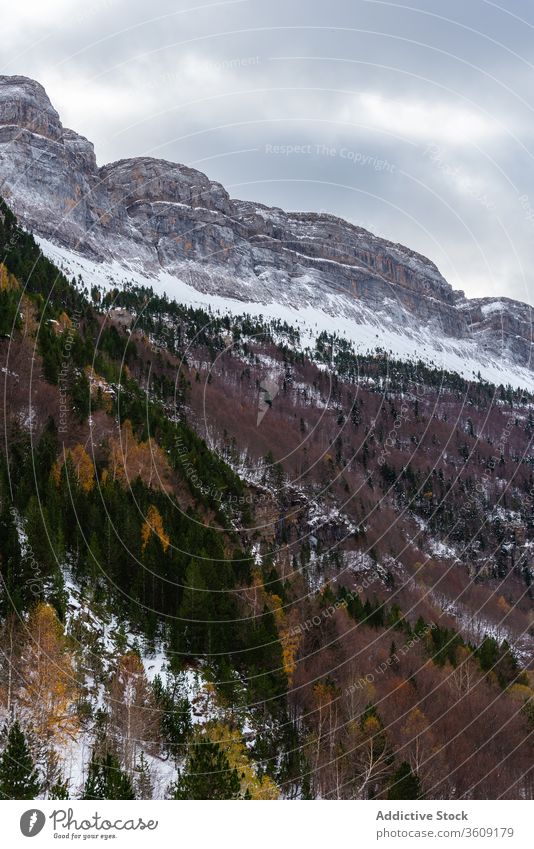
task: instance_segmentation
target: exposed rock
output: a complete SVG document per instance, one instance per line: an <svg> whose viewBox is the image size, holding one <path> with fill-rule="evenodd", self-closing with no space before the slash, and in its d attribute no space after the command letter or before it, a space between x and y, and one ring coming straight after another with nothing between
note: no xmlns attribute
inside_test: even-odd
<svg viewBox="0 0 534 849"><path fill-rule="evenodd" d="M116 260L155 275L162 269L184 278L201 292L261 303L277 302L298 308L311 305L332 315L343 313L360 322L369 316L415 332L422 327L454 339L475 339L481 350L531 369L531 307L508 299L467 300L461 292L455 292L431 261L399 244L392 243L334 216L310 213L292 213L230 198L225 189L202 173L183 165L145 157L123 160L98 168L92 143L63 126L42 85L28 78L0 76L0 192L29 229L57 244L100 261Z"/></svg>

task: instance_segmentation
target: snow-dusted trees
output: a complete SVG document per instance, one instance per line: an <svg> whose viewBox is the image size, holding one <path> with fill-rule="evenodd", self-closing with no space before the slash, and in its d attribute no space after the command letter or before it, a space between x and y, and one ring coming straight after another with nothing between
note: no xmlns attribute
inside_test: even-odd
<svg viewBox="0 0 534 849"><path fill-rule="evenodd" d="M18 703L22 715L26 716L38 739L44 743L61 742L74 737L78 728L78 721L75 710L75 703L78 693L78 688L72 654L69 650L62 626L53 608L48 603L39 603L30 614L27 625L25 642L20 661Z"/></svg>
<svg viewBox="0 0 534 849"><path fill-rule="evenodd" d="M160 733L160 712L156 705L153 691L146 677L143 665L138 655L133 651L127 653L120 658L110 686L109 704L111 732L121 753L124 766L128 774L132 774L141 748L150 749L158 748Z"/></svg>

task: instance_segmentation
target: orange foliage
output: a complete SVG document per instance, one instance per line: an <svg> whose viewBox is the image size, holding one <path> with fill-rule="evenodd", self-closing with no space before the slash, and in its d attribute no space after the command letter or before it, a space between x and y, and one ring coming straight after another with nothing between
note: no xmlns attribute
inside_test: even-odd
<svg viewBox="0 0 534 849"><path fill-rule="evenodd" d="M142 537L142 551L144 551L153 532L160 540L164 551L167 551L171 540L164 530L162 518L158 510L154 505L150 505L145 522L143 524L141 533Z"/></svg>
<svg viewBox="0 0 534 849"><path fill-rule="evenodd" d="M111 439L108 464L110 473L113 479L127 486L139 476L149 487L167 491L171 490L171 481L172 473L165 454L152 438L142 442L137 441L133 433L131 422L127 419L121 428L120 437Z"/></svg>
<svg viewBox="0 0 534 849"><path fill-rule="evenodd" d="M72 321L68 315L63 311L60 315L58 319L58 323L57 327L58 331L62 333L66 330L70 329L72 326Z"/></svg>
<svg viewBox="0 0 534 849"><path fill-rule="evenodd" d="M38 739L45 740L52 738L62 739L75 736L78 726L74 708L78 692L72 656L67 649L67 645L62 626L53 608L48 603L39 603L30 615L27 627L27 640L22 653L21 666L23 670L22 683L19 694L19 704L30 714L32 727Z"/></svg>
<svg viewBox="0 0 534 849"><path fill-rule="evenodd" d="M8 291L15 290L21 288L16 278L11 274L9 272L4 264L0 262L0 291Z"/></svg>
<svg viewBox="0 0 534 849"><path fill-rule="evenodd" d="M67 451L62 461L56 461L52 469L52 475L57 487L60 482L61 470L68 457L71 460L79 485L84 492L90 492L94 488L95 480L95 472L93 462L84 448L81 444L77 444L74 448Z"/></svg>

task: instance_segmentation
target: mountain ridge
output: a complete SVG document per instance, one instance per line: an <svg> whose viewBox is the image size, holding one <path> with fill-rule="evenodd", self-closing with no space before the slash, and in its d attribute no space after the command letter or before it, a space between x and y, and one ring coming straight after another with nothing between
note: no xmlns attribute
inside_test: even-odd
<svg viewBox="0 0 534 849"><path fill-rule="evenodd" d="M181 164L140 156L98 166L91 141L64 127L43 86L27 77L1 77L0 87L0 190L25 226L39 236L45 253L60 247L65 268L75 267L77 253L94 264L85 268L92 277L114 263L120 284L132 273L155 279L164 274L167 290L180 292L186 286L201 299L224 298L230 311L257 304L305 316L307 310L320 330L337 318L344 320L345 334L362 347L375 337L377 346L404 356L422 354L429 360L441 358L445 366L460 370L462 361L468 364L467 373L499 382L533 385L531 306L504 297L467 299L463 291L455 291L431 260L405 246L382 238L330 214L283 211L276 207L231 198L224 186L197 170Z"/></svg>

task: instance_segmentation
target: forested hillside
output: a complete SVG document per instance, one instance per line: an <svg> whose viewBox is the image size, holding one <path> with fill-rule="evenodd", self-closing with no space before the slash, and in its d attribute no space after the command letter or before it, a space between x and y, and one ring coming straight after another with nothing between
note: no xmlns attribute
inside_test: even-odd
<svg viewBox="0 0 534 849"><path fill-rule="evenodd" d="M187 308L142 286L104 289L89 279L70 280L45 257L3 202L0 206L0 343L4 437L0 454L0 715L0 792L4 798L391 798L532 798L534 746L532 579L534 575L533 398L527 393L392 358L382 349L358 356L347 341L324 333L312 344L287 324Z"/></svg>

